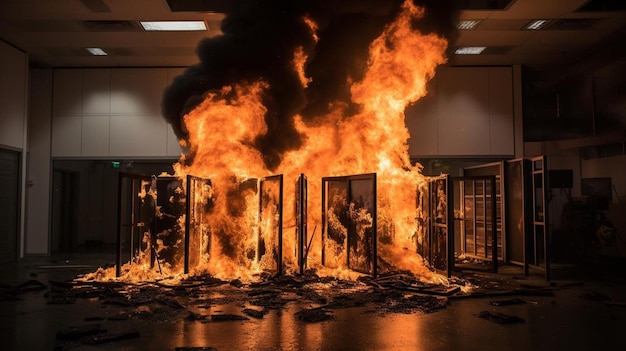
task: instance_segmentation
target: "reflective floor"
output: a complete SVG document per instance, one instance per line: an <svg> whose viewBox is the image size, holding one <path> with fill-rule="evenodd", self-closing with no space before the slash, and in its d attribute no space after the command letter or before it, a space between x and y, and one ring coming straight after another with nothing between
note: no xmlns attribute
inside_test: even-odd
<svg viewBox="0 0 626 351"><path fill-rule="evenodd" d="M516 296L526 303L497 307L488 303L498 298L476 298L450 299L448 307L433 313L414 312L410 314L373 312L368 306L333 310L334 319L315 323L304 322L294 317L294 312L304 307L298 301L287 304L283 310L271 310L264 318L239 321L208 322L181 320L170 322L137 319L115 320L100 318L116 313L115 307L104 305L95 299L78 299L76 303L50 305L45 297L48 289L22 293L17 301L0 300L0 350L174 350L178 348L209 347L219 350L520 350L626 350L626 275L624 270L601 266L584 270L570 269L563 280L555 279L550 286L538 276L533 284L546 284L554 290L555 296ZM50 281L60 281L108 262L109 256L97 254L86 254L65 259L31 259L15 264L0 265L0 283L3 290L32 279L48 285ZM97 323L110 332L122 332L134 329L140 333L138 337L95 345L64 343L56 339L57 333L69 327ZM520 323L501 324L475 316L482 311L498 312L525 319ZM210 312L240 314L243 306L228 304L208 307ZM505 266L498 277L505 279L518 279L516 272L508 273Z"/></svg>

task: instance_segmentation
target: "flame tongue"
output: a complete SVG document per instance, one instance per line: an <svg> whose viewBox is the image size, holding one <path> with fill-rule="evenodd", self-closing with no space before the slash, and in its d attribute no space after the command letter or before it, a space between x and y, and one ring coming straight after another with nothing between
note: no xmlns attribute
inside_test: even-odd
<svg viewBox="0 0 626 351"><path fill-rule="evenodd" d="M321 177L377 172L377 202L379 236L388 238L378 252L385 261L420 275L426 280L439 280L423 266L415 250L414 235L416 228L415 190L425 181L418 166L413 166L409 159L407 141L409 134L404 122L404 108L426 94L425 84L434 74L437 65L445 63L446 40L433 34L423 34L413 28L412 23L422 18L425 10L406 0L398 17L370 44L368 66L362 80L350 85L351 101L336 101L329 106L329 113L307 119L295 114L291 123L303 138L299 149L284 152L276 169L268 169L263 155L255 146L255 141L267 134L268 109L263 103L264 95L270 87L266 81L242 81L207 94L202 103L184 117L192 159L175 165L177 176L192 175L212 179L215 204L208 215L213 239L210 255L195 272L209 273L221 278L248 278L264 269L261 262L256 262L253 254L260 224L256 214L259 208L253 189L242 189L242 182L249 177L263 177L273 174L283 174L285 178L283 251L286 268L295 268L294 258L287 253L294 253L295 244L294 181L300 173L306 174L310 182L308 190L309 228L317 228L318 233L309 252L309 267L320 268ZM304 88L311 80L306 73L307 54L301 45L293 52L293 72ZM312 41L317 43L317 25L307 17L302 20L311 29ZM348 113L347 108L352 104L359 106L359 111Z"/></svg>
<svg viewBox="0 0 626 351"><path fill-rule="evenodd" d="M263 161L263 157L260 152L251 146L257 137L266 133L267 129L264 120L264 116L267 110L261 102L263 91L268 88L266 83L257 82L230 87L224 87L218 92L209 93L205 99L199 106L184 117L184 123L189 133L190 152L194 156L193 165L185 170L180 170L185 173L189 172L202 177L211 177L215 182L222 183L221 178L230 178L234 176L240 179L267 173Z"/></svg>

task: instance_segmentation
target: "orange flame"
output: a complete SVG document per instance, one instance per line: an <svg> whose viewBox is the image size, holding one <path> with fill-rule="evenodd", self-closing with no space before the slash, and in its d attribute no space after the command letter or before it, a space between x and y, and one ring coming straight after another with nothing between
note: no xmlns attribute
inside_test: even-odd
<svg viewBox="0 0 626 351"><path fill-rule="evenodd" d="M303 20L305 24L309 27L312 33L312 36L315 42L317 42L319 41L319 37L317 35L318 26L316 22L310 18L308 17L304 17Z"/></svg>
<svg viewBox="0 0 626 351"><path fill-rule="evenodd" d="M409 158L407 141L409 133L404 123L404 108L426 94L426 82L434 76L436 67L445 62L446 40L433 34L425 35L412 28L411 23L423 17L425 10L406 0L398 16L370 46L368 68L363 79L351 85L351 100L362 108L358 114L347 117L345 113L346 104L339 101L333 104L330 113L309 122L295 115L294 126L304 138L301 148L284 153L278 169L271 171L265 166L262 154L253 147L254 139L267 133L264 117L267 110L262 103L262 96L269 86L264 81L244 82L210 92L199 106L184 117L184 124L189 134L189 144L193 162L186 165L184 157L175 166L176 175L182 178L188 174L211 179L214 205L209 220L213 237L210 252L201 265L194 268L193 273L208 273L221 278L249 278L265 269L266 263L256 261L254 253L261 230L272 223L260 223L257 216L259 203L254 187L243 186L245 180L252 177L264 177L274 174L284 174L283 252L285 269L295 269L295 225L294 183L300 173L306 174L309 180L308 226L310 238L313 227L317 229L308 258L308 266L329 274L353 276L341 262L334 271L321 266L321 198L321 177L377 172L377 216L380 257L399 268L412 271L427 281L441 282L442 278L425 268L415 249L415 234L418 226L415 202L416 189L425 182L420 165L412 165ZM304 87L310 81L305 75L306 54L300 46L294 53L294 68ZM317 24L308 18L304 18L316 41ZM365 229L368 224L365 217L362 224Z"/></svg>
<svg viewBox="0 0 626 351"><path fill-rule="evenodd" d="M304 52L303 47L298 47L294 53L293 65L296 72L303 87L306 87L311 81L311 79L306 77L305 71L305 67L307 56Z"/></svg>

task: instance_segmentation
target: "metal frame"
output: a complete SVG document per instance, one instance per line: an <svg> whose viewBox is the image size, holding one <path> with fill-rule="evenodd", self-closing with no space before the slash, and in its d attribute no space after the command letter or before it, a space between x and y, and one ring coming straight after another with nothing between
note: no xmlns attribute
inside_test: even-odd
<svg viewBox="0 0 626 351"><path fill-rule="evenodd" d="M447 217L446 221L447 225L447 249L448 254L447 261L447 276L449 279L452 275L452 272L454 268L455 260L455 255L454 250L455 246L454 239L455 235L454 230L454 225L453 221L454 217L454 185L452 180L450 176L446 174L446 190L447 212Z"/></svg>
<svg viewBox="0 0 626 351"><path fill-rule="evenodd" d="M498 273L498 247L496 199L496 177L492 175L490 176L475 176L453 177L450 178L452 182L464 183L470 181L474 183L479 182L483 182L483 197L485 232L485 257L474 255L470 255L471 257L484 260L489 260L487 236L487 196L486 189L487 182L491 183L489 197L491 199L489 209L491 219L490 223L491 231L491 251L490 253L492 265L492 269L494 273ZM474 239L476 236L476 229L475 220L476 216L474 210ZM461 240L463 249L465 248L465 240L464 236L460 236ZM464 200L465 198L464 184L460 189ZM464 214L465 201L461 201L460 204ZM474 200L474 209L476 204L475 197L475 192L473 192L472 197ZM461 235L463 235L464 230L463 228ZM453 200L449 203L454 203Z"/></svg>
<svg viewBox="0 0 626 351"><path fill-rule="evenodd" d="M417 193L417 197L422 197L422 214L427 213L426 222L421 224L427 226L426 230L422 239L422 244L416 243L417 253L421 255L424 260L437 271L444 272L448 277L452 277L452 272L454 265L454 228L452 220L454 215L453 196L453 184L450 177L447 175L442 178L428 179L427 195ZM445 206L443 213L443 219L440 223L432 219L437 217L437 209L441 205ZM440 188L444 190L445 203L441 203L441 199L437 193ZM446 257L442 260L438 255L445 252ZM443 230L444 231L443 238L437 235ZM445 248L442 252L441 246L445 246ZM446 241L442 245L442 239Z"/></svg>
<svg viewBox="0 0 626 351"><path fill-rule="evenodd" d="M550 279L550 257L549 252L548 227L549 223L547 203L549 182L547 168L547 156L539 156L530 159L531 164L533 204L533 235L526 243L528 248L524 270L527 276L529 273L529 265L539 268L544 270L545 278L548 282ZM543 266L539 260L539 255L538 240L541 235L543 249ZM537 212L540 207L541 213Z"/></svg>
<svg viewBox="0 0 626 351"><path fill-rule="evenodd" d="M430 183L426 183L425 192L420 191L419 186L416 190L416 209L420 211L417 214L418 226L416 234L416 252L429 264L431 264L431 249L430 236L431 230L430 201Z"/></svg>
<svg viewBox="0 0 626 351"><path fill-rule="evenodd" d="M130 234L130 263L134 256L134 240L135 242L134 232L140 222L137 222L138 217L135 212L137 203L136 202L137 198L136 194L141 190L141 185L143 181L150 181L153 179L149 176L129 173L120 172L118 176L118 202L117 221L118 233L117 238L116 267L116 278L121 275L122 258L123 254L122 243L124 228L129 227L131 231ZM131 197L130 212L130 223L123 223L123 210L122 201L124 181L130 180L130 190ZM151 245L154 245L156 237L155 228L155 218L151 224ZM155 256L153 248L150 253L151 267L154 267Z"/></svg>
<svg viewBox="0 0 626 351"><path fill-rule="evenodd" d="M300 274L303 274L307 266L307 258L310 247L310 244L307 245L308 240L307 223L308 195L308 181L305 175L301 173L296 182L296 200L295 204L296 208L295 210L296 216L296 242L297 244L295 249L296 261L298 265Z"/></svg>
<svg viewBox="0 0 626 351"><path fill-rule="evenodd" d="M185 249L184 245L175 245L181 238L184 244L185 229L179 223L179 219L184 216L187 210L186 205L186 195L184 185L184 179L176 176L167 175L156 177L157 201L157 206L159 206L161 215L156 218L156 235L164 242L164 247L160 252L158 259L159 261L169 263L173 266L184 265L185 253ZM176 192L179 187L183 192Z"/></svg>
<svg viewBox="0 0 626 351"><path fill-rule="evenodd" d="M508 261L506 249L507 241L506 228L507 224L506 211L506 200L505 171L505 161L497 161L499 162L494 162L463 168L463 176L495 176L496 180L494 184L496 188L496 232L499 237L498 242L501 248L501 254L497 256L503 263ZM462 242L463 251L465 251L464 244L466 243ZM496 173L492 170L496 168ZM484 254L488 255L487 250Z"/></svg>
<svg viewBox="0 0 626 351"><path fill-rule="evenodd" d="M348 242L352 231L348 230L346 239L346 265L348 268L364 274L370 274L374 277L378 275L377 260L377 188L376 173L331 177L326 177L322 178L322 264L326 265L326 259L325 246L327 233L326 229L328 221L326 212L327 208L326 200L327 184L332 181L345 181L347 185L347 194L346 203L349 205L352 201L352 181L361 180L371 180L373 197L372 201L373 205L371 214L372 218L372 226L371 230L372 234L372 250L371 271L364 271L351 267L350 262L350 248Z"/></svg>
<svg viewBox="0 0 626 351"><path fill-rule="evenodd" d="M184 272L186 275L193 264L198 265L200 262L191 262L192 258L191 247L200 244L197 255L201 255L200 249L202 248L202 235L206 235L208 242L208 250L210 250L211 240L211 236L210 232L202 233L197 233L198 227L201 229L204 223L204 219L202 207L208 204L208 200L200 190L201 200L196 202L198 194L197 186L211 185L211 181L208 179L187 175L186 189L185 193L186 197L185 210L186 218L185 216L184 251ZM192 243L191 238L192 234L199 237L194 238L200 243Z"/></svg>
<svg viewBox="0 0 626 351"><path fill-rule="evenodd" d="M519 158L506 161L505 168L505 187L511 186L511 177L507 165L519 163L520 171L520 184L514 184L518 187L516 191L519 191L521 196L520 200L521 213L517 214L522 217L522 227L520 231L521 237L519 241L514 241L510 230L508 224L505 228L508 237L506 250L508 259L507 262L513 264L523 266L527 275L528 253L528 240L533 234L533 217L529 214L533 213L532 179L531 164L529 160L524 158ZM505 210L506 218L510 219L509 211L511 202L510 197L514 196L514 192L507 191L505 199ZM519 245L522 252L521 261L515 260L512 253L507 253L514 245ZM515 227L520 222L516 220Z"/></svg>
<svg viewBox="0 0 626 351"><path fill-rule="evenodd" d="M278 181L279 191L277 209L278 213L277 234L278 235L276 265L277 263L277 274L281 275L283 271L282 252L283 219L283 174L265 177L259 180L259 224L262 220L263 202L263 186L265 182L274 181ZM257 250L257 260L260 260L259 249L261 242L262 235L261 231L262 227L260 227L259 232Z"/></svg>

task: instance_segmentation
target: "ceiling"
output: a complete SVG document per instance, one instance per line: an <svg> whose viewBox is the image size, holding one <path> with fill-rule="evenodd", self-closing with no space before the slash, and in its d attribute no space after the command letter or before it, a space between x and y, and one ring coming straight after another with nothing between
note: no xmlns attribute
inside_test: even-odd
<svg viewBox="0 0 626 351"><path fill-rule="evenodd" d="M196 46L201 39L221 35L220 24L225 15L219 12L189 11L196 4L208 4L219 10L219 1L178 0L0 0L0 38L27 53L34 65L53 67L184 67L197 63ZM460 19L482 20L474 30L460 30L451 46L486 46L484 53L479 55L450 55L450 65L504 65L519 64L538 67L557 67L594 56L608 59L606 53L623 56L622 42L626 32L626 14L623 0L457 0L463 9L459 14ZM204 20L209 30L198 32L146 32L138 25L139 20ZM553 24L544 30L522 30L531 19L548 19ZM85 51L84 47L102 47L109 56L92 56ZM172 11L169 4L183 4Z"/></svg>
<svg viewBox="0 0 626 351"><path fill-rule="evenodd" d="M446 32L450 39L448 65L461 66L522 65L524 132L526 141L594 136L620 131L622 140L626 129L626 36L626 0L413 0L417 3L428 3L431 16L423 23L444 30L461 20L480 20L475 29ZM188 67L199 62L196 52L197 45L205 38L219 37L226 11L241 10L242 0L0 0L0 39L27 53L32 67ZM391 0L310 0L325 11L330 9L344 13L389 14ZM208 30L193 32L151 32L143 30L138 21L203 20ZM254 4L250 13L265 20L282 22L284 14L278 11L285 0L248 0ZM453 51L462 46L485 46L485 50L479 55L456 55ZM523 28L534 19L548 20L548 25L540 30L528 30ZM108 56L92 56L86 51L86 47L99 47L107 51ZM255 31L253 45L260 38ZM282 41L275 36L269 39Z"/></svg>

